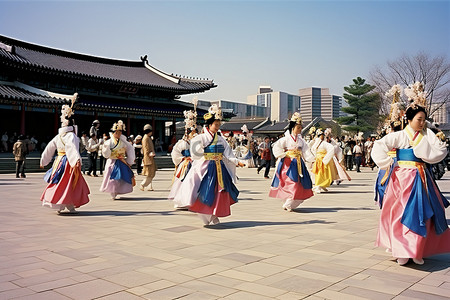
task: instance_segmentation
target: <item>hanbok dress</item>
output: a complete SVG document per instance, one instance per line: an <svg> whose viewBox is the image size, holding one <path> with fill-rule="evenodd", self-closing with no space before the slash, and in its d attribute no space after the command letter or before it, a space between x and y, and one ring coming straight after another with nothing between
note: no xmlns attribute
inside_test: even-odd
<svg viewBox="0 0 450 300"><path fill-rule="evenodd" d="M100 189L101 192L108 192L114 197L119 194L124 194L132 192L135 181L134 174L130 166L134 163L135 157L135 152L133 146L126 140L126 136L121 135L118 141L111 132L110 139L104 142L102 153L107 160L105 165L104 176Z"/></svg>
<svg viewBox="0 0 450 300"><path fill-rule="evenodd" d="M269 193L270 197L286 200L282 207L289 210L297 208L303 201L314 195L312 189L312 183L305 161L313 161L314 157L309 150L308 144L300 135L294 136L287 130L285 136L281 138L273 144L273 153L277 160L276 171L274 175Z"/></svg>
<svg viewBox="0 0 450 300"><path fill-rule="evenodd" d="M351 181L351 178L345 170L343 166L342 166L340 162L343 161L343 153L341 148L337 142L333 139L332 138L330 144L333 145L335 151L334 152L333 161L337 171L337 179L335 179L338 183L338 185L341 181L346 180Z"/></svg>
<svg viewBox="0 0 450 300"><path fill-rule="evenodd" d="M81 165L75 166L79 160L81 164L81 157L79 151L79 139L73 131L73 126L59 128L59 132L47 145L41 156L40 164L44 166L50 163L56 150L58 153L51 168L45 174L44 179L48 184L41 197L42 204L60 211L65 209L66 207L70 209L79 207L89 202L89 197L90 191L88 186L81 173Z"/></svg>
<svg viewBox="0 0 450 300"><path fill-rule="evenodd" d="M441 161L447 154L446 144L439 140L430 129L425 129L417 133L408 125L404 130L392 133L375 142L372 151L372 158L379 167L383 169L393 168L384 196L380 219L376 245L391 250L393 256L397 258L415 258L420 259L431 255L450 252L450 235L445 214L445 208L449 206L449 202L440 191L431 174L429 165ZM387 154L393 148L397 149L396 154L397 162L393 165L393 159Z"/></svg>
<svg viewBox="0 0 450 300"><path fill-rule="evenodd" d="M239 163L225 139L220 135L211 133L208 128L205 128L203 133L195 137L191 141L190 153L193 163L191 168L174 200L177 204L180 197L184 198L182 203L186 203L190 206L190 210L198 213L206 225L218 223L218 217L225 217L231 214L230 206L236 203L238 200L239 191L235 185L236 179L236 165Z"/></svg>
<svg viewBox="0 0 450 300"><path fill-rule="evenodd" d="M315 157L315 161L312 168L312 171L315 175L315 185L319 192L326 189L335 180L339 178L337 169L333 160L335 154L335 150L334 146L327 142L317 137L312 149L313 154L314 153Z"/></svg>
<svg viewBox="0 0 450 300"><path fill-rule="evenodd" d="M388 152L388 156L392 158L392 162L391 163L388 167L387 169L382 169L380 168L377 174L377 178L375 184L375 191L374 195L375 195L374 201L379 205L380 209L382 208L384 195L391 176L395 166L397 166L397 153L396 149L393 149Z"/></svg>
<svg viewBox="0 0 450 300"><path fill-rule="evenodd" d="M182 208L189 207L190 205L189 201L184 201L187 199L183 197L178 197L176 202L175 199L176 195L180 192L180 188L184 180L192 166L192 160L190 154L190 142L184 139L180 139L175 145L171 153L171 157L174 164L176 166L172 181L172 187L168 197L169 200L174 200L174 208Z"/></svg>

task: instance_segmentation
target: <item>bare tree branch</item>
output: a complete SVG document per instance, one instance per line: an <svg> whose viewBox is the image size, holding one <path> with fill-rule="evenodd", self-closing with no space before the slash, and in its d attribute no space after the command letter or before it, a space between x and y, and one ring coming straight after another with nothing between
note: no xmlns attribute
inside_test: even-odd
<svg viewBox="0 0 450 300"><path fill-rule="evenodd" d="M371 80L376 87L376 90L382 98L381 113L386 114L389 112L392 99L385 96L385 94L393 85L398 84L406 86L417 81L423 82L427 96L428 105L427 106L427 112L430 117L443 106L450 102L450 64L446 56L441 56L431 57L428 53L421 52L414 56L404 54L400 57L392 61L388 61L384 69L377 66L370 74ZM404 106L408 104L408 100L404 96L401 100Z"/></svg>

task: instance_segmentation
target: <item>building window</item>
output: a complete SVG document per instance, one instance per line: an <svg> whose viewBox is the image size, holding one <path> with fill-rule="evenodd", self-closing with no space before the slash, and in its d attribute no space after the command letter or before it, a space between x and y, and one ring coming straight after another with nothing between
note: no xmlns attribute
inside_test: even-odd
<svg viewBox="0 0 450 300"><path fill-rule="evenodd" d="M265 95L263 94L261 95L257 95L257 106L266 106L265 103Z"/></svg>
<svg viewBox="0 0 450 300"><path fill-rule="evenodd" d="M293 95L287 95L287 101L288 115L292 114L294 110L293 103Z"/></svg>

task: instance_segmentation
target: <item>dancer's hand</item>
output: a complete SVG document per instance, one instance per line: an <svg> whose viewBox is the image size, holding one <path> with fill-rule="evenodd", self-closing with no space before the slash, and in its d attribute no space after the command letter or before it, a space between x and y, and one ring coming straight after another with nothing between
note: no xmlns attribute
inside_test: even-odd
<svg viewBox="0 0 450 300"><path fill-rule="evenodd" d="M44 166L40 165L40 169L44 169Z"/></svg>
<svg viewBox="0 0 450 300"><path fill-rule="evenodd" d="M245 165L245 164L239 161L238 164L239 167L244 167Z"/></svg>

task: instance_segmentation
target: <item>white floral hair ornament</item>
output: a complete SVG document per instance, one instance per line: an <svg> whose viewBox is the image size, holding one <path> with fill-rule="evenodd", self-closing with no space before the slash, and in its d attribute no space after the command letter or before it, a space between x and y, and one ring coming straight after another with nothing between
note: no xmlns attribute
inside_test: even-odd
<svg viewBox="0 0 450 300"><path fill-rule="evenodd" d="M320 128L319 127L316 131L316 136L323 135L324 133L322 129Z"/></svg>
<svg viewBox="0 0 450 300"><path fill-rule="evenodd" d="M248 133L249 132L248 128L246 124L245 124L241 127L241 131L244 133Z"/></svg>
<svg viewBox="0 0 450 300"><path fill-rule="evenodd" d="M309 129L309 134L311 135L315 135L316 129L314 126Z"/></svg>
<svg viewBox="0 0 450 300"><path fill-rule="evenodd" d="M302 124L302 120L301 116L299 112L294 112L290 120L291 121L301 125Z"/></svg>
<svg viewBox="0 0 450 300"><path fill-rule="evenodd" d="M62 125L62 127L67 127L69 124L69 119L74 113L73 107L78 97L78 93L75 93L72 98L71 100L71 104L70 106L66 104L62 106L61 110L61 114L60 118Z"/></svg>
<svg viewBox="0 0 450 300"><path fill-rule="evenodd" d="M112 131L116 131L120 130L121 131L125 131L125 125L122 120L120 120L116 123L114 123L111 129Z"/></svg>
<svg viewBox="0 0 450 300"><path fill-rule="evenodd" d="M331 137L331 128L326 128L328 129L325 129L324 133L326 137Z"/></svg>
<svg viewBox="0 0 450 300"><path fill-rule="evenodd" d="M184 119L185 125L185 130L192 130L196 129L196 122L197 114L195 111L189 110L185 110L184 113L185 121Z"/></svg>
<svg viewBox="0 0 450 300"><path fill-rule="evenodd" d="M426 107L426 93L424 90L424 84L421 82L416 81L414 84L410 84L407 88L403 89L405 94L411 102L408 108L410 107L416 110L417 106Z"/></svg>
<svg viewBox="0 0 450 300"><path fill-rule="evenodd" d="M222 112L220 108L215 104L213 104L208 110L208 114L207 112L204 116L204 119L207 120L213 117L214 117L215 120L222 120Z"/></svg>

